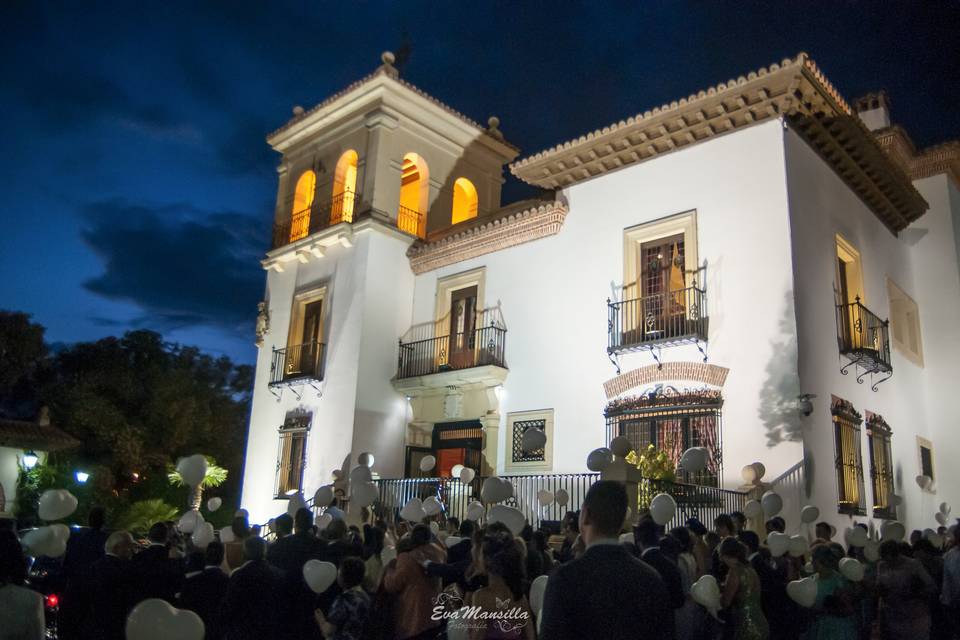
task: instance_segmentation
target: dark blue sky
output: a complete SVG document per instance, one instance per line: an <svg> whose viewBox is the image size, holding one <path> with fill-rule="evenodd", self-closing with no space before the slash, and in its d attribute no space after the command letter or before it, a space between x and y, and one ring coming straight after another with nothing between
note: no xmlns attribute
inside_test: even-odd
<svg viewBox="0 0 960 640"><path fill-rule="evenodd" d="M848 99L881 87L889 90L895 117L921 147L960 136L960 2L679 2L391 2L329 2L63 3L6 0L0 9L0 308L25 310L46 326L51 341L89 340L141 326L160 330L166 337L253 362L252 325L265 280L257 261L268 243L278 160L264 143L265 134L286 121L294 104L309 107L373 69L383 49L410 50L403 77L480 122L498 114L503 132L526 154L806 50ZM518 195L523 191L514 184L505 193Z"/></svg>

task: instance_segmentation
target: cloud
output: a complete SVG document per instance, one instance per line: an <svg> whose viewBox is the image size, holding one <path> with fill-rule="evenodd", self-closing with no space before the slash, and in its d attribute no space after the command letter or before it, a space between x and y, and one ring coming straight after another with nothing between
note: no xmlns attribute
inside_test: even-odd
<svg viewBox="0 0 960 640"><path fill-rule="evenodd" d="M130 322L133 326L171 330L200 326L208 326L234 331L247 331L255 319L256 305L263 288L263 273L257 262L264 250L265 224L251 215L230 211L208 211L183 203L151 207L122 200L104 200L84 205L81 210L84 222L80 237L103 261L104 273L82 284L87 290L109 299L134 303L144 314Z"/></svg>

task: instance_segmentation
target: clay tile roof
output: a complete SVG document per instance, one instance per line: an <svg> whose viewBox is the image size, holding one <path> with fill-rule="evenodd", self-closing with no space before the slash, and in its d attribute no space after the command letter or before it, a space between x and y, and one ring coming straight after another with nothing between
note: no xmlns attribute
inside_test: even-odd
<svg viewBox="0 0 960 640"><path fill-rule="evenodd" d="M14 448L44 451L52 451L80 446L80 441L55 426L0 417L0 446Z"/></svg>

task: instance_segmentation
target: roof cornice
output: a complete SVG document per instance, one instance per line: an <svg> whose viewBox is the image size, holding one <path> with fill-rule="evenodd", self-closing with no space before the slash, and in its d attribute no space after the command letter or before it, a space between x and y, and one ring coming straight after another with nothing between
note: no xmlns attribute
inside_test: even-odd
<svg viewBox="0 0 960 640"><path fill-rule="evenodd" d="M545 188L561 188L771 119L785 118L835 170L892 232L897 232L922 215L928 206L903 171L888 159L851 107L808 56L802 53L793 59L788 59L622 121L520 160L510 165L511 172L525 182Z"/></svg>
<svg viewBox="0 0 960 640"><path fill-rule="evenodd" d="M914 181L943 173L953 180L960 189L960 140L953 140L923 149L918 151L906 131L898 124L875 132L875 136L878 143L892 160L898 164Z"/></svg>

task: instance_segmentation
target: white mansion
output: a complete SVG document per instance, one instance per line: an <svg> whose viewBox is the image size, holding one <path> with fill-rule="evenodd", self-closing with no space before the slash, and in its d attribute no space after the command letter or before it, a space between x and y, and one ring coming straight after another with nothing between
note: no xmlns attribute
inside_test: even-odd
<svg viewBox="0 0 960 640"><path fill-rule="evenodd" d="M243 505L259 523L284 510L287 496L329 484L347 455L371 452L379 477L447 476L457 463L475 468L480 476L582 473L588 452L623 434L639 449L651 443L675 458L692 445L709 449L708 467L684 482L738 489L743 466L759 460L789 506L784 514L793 526L801 504L814 504L837 528L858 521L898 518L910 528L932 527L939 502L960 502L960 387L955 386L960 357L960 141L918 151L904 130L892 123L885 94L848 103L805 53L520 159L492 117L485 128L401 79L388 52L375 72L309 110L295 109L293 119L267 139L282 156L272 247L262 262L268 278L258 328L259 353L243 483ZM543 189L541 199L500 204L504 165L519 179ZM533 426L548 434L543 450L526 451L519 445L523 432ZM424 475L418 463L427 454L437 457L437 469Z"/></svg>

